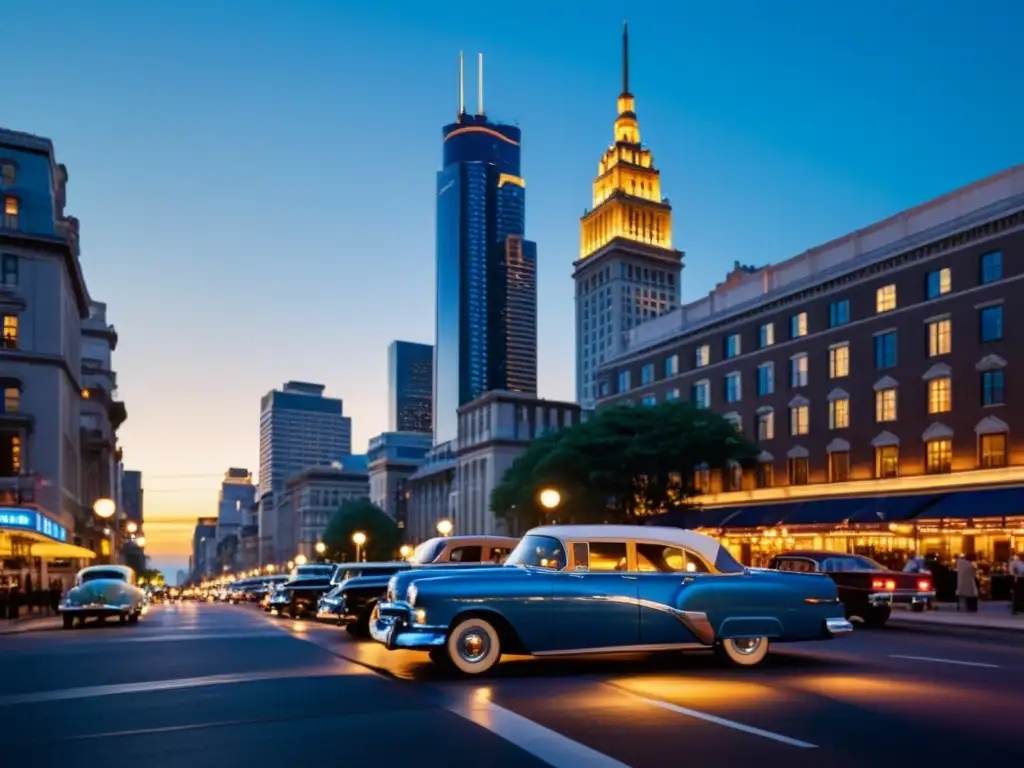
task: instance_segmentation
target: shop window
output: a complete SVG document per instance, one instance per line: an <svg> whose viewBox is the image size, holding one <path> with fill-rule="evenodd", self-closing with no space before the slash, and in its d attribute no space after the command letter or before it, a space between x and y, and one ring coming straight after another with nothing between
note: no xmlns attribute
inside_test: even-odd
<svg viewBox="0 0 1024 768"><path fill-rule="evenodd" d="M939 439L937 440L931 440L926 443L926 472L930 474L950 473L952 469L952 441L949 439Z"/></svg>
<svg viewBox="0 0 1024 768"><path fill-rule="evenodd" d="M895 478L899 476L899 447L893 445L889 446L881 446L875 448L875 472L876 478L882 479L891 478Z"/></svg>
<svg viewBox="0 0 1024 768"><path fill-rule="evenodd" d="M979 467L984 469L1004 467L1008 465L1007 446L1007 433L988 434L979 436Z"/></svg>

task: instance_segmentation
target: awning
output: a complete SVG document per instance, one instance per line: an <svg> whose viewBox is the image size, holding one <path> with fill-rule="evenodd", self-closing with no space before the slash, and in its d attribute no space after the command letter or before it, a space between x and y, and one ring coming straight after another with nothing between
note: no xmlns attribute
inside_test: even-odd
<svg viewBox="0 0 1024 768"><path fill-rule="evenodd" d="M801 502L793 505L790 512L781 522L785 525L807 525L824 524L837 525L850 518L864 506L864 498L833 498Z"/></svg>
<svg viewBox="0 0 1024 768"><path fill-rule="evenodd" d="M947 494L938 499L936 503L917 516L915 520L935 520L943 518L962 519L989 517L1004 517L1024 515L1024 487L1016 487L955 492Z"/></svg>
<svg viewBox="0 0 1024 768"><path fill-rule="evenodd" d="M724 519L735 512L735 508L729 506L728 508L692 509L670 512L650 518L649 524L653 525L675 527L690 530L701 528L718 528Z"/></svg>
<svg viewBox="0 0 1024 768"><path fill-rule="evenodd" d="M31 556L54 560L55 559L85 559L90 560L97 557L96 553L83 547L67 543L55 542L38 542L31 545Z"/></svg>
<svg viewBox="0 0 1024 768"><path fill-rule="evenodd" d="M749 506L736 510L722 521L721 528L750 528L775 526L781 522L798 507L799 503L789 503Z"/></svg>
<svg viewBox="0 0 1024 768"><path fill-rule="evenodd" d="M932 494L880 497L866 500L860 498L861 508L849 517L850 523L884 523L901 522L909 520L931 506L942 497Z"/></svg>

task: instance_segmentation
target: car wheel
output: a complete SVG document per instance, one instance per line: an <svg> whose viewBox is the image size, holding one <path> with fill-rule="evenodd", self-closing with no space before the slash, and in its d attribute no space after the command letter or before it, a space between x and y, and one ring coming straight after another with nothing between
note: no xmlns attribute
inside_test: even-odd
<svg viewBox="0 0 1024 768"><path fill-rule="evenodd" d="M62 623L63 629L72 629L74 624L74 614L62 614Z"/></svg>
<svg viewBox="0 0 1024 768"><path fill-rule="evenodd" d="M501 651L501 643L498 631L488 620L478 617L471 617L460 622L449 632L445 645L446 654L450 663L460 672L467 675L481 675L491 670L500 661Z"/></svg>
<svg viewBox="0 0 1024 768"><path fill-rule="evenodd" d="M756 638L748 638L724 639L716 647L716 653L723 659L736 666L749 667L757 666L768 656L770 642L765 636Z"/></svg>
<svg viewBox="0 0 1024 768"><path fill-rule="evenodd" d="M888 606L882 606L880 607L874 607L867 610L863 618L866 625L872 627L880 627L886 624L891 614L891 608Z"/></svg>

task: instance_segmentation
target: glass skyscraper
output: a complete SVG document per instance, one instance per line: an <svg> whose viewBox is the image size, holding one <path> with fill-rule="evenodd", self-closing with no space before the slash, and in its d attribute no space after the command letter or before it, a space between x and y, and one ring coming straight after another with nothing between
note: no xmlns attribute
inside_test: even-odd
<svg viewBox="0 0 1024 768"><path fill-rule="evenodd" d="M536 394L536 244L525 240L525 184L520 171L520 128L489 121L484 114L470 115L461 110L457 120L443 128L443 167L437 178L436 307L436 338L434 368L434 432L436 444L453 439L457 432L457 409L487 391L500 389Z"/></svg>
<svg viewBox="0 0 1024 768"><path fill-rule="evenodd" d="M389 431L394 432L413 432L430 434L432 430L433 346L405 341L393 341L388 349L389 411Z"/></svg>

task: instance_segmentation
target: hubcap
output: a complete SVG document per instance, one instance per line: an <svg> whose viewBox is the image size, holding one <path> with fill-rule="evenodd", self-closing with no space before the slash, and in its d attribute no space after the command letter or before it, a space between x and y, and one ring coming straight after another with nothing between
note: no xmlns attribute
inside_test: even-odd
<svg viewBox="0 0 1024 768"><path fill-rule="evenodd" d="M742 638L733 640L733 645L736 652L743 655L750 655L756 652L760 647L762 643L762 638Z"/></svg>
<svg viewBox="0 0 1024 768"><path fill-rule="evenodd" d="M475 628L472 628L463 633L460 637L459 642L459 650L460 654L467 662L476 663L482 660L487 654L489 650L489 638L484 634Z"/></svg>

